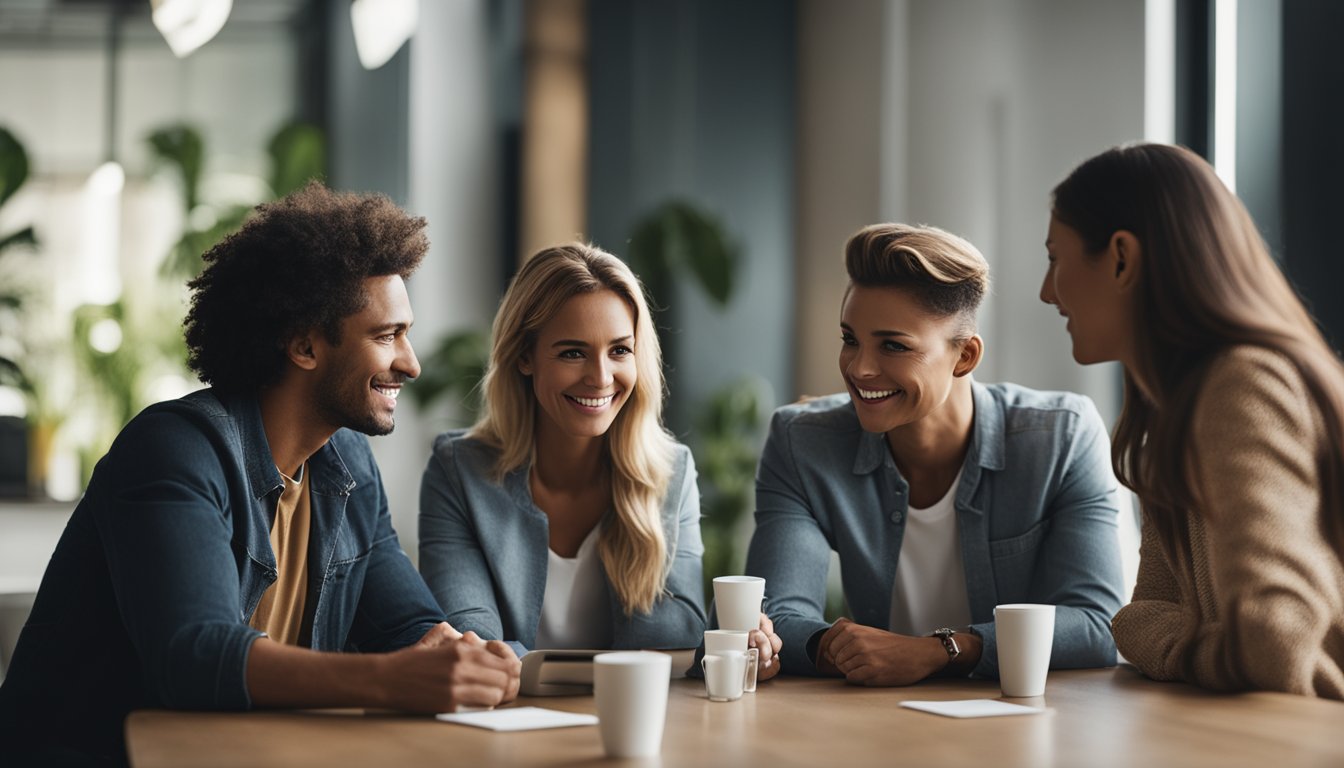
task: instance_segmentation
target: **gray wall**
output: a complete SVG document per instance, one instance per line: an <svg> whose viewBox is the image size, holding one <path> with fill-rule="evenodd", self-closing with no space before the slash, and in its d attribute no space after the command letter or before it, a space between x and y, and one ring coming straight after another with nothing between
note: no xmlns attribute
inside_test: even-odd
<svg viewBox="0 0 1344 768"><path fill-rule="evenodd" d="M464 328L489 326L500 294L497 263L503 257L498 232L499 208L496 196L501 174L498 143L489 4L483 0L463 0L450 3L422 3L417 34L385 67L370 73L362 70L355 59L347 12L334 14L332 82L333 125L349 124L334 130L332 154L333 182L344 188L382 191L402 203L411 214L427 217L430 252L408 285L416 320L410 339L422 357L432 350L443 333ZM435 435L453 424L445 405L422 413L407 397L398 405L397 428L391 435L371 440L384 480L395 527L404 550L418 563L418 503L420 479Z"/></svg>
<svg viewBox="0 0 1344 768"><path fill-rule="evenodd" d="M590 4L591 139L590 154L590 234L594 241L621 256L637 218L671 197L688 199L715 213L743 247L744 260L731 306L720 311L691 286L684 285L665 303L674 306L679 327L672 336L677 369L670 374L672 428L685 436L690 409L713 391L747 372L761 376L781 399L792 391L793 268L795 4L768 0L733 2L626 3L622 0L593 0Z"/></svg>
<svg viewBox="0 0 1344 768"><path fill-rule="evenodd" d="M889 3L846 3L844 15L822 0L801 3L800 48L804 51L801 102L819 107L862 108L825 118L808 111L801 118L806 129L799 147L803 199L821 203L799 206L800 238L809 244L799 255L800 338L804 342L797 368L804 393L841 388L835 361L839 290L844 284L840 250L845 236L862 223L855 212L872 211L878 219L936 224L975 242L990 262L993 288L980 316L988 352L976 376L983 381L1009 380L1036 387L1089 393L1109 420L1118 412L1118 371L1113 365L1080 367L1071 359L1069 339L1056 313L1036 299L1045 267L1044 246L1049 190L1078 162L1112 145L1143 137L1144 4L1139 0L913 0ZM837 167L865 170L851 186L833 172ZM874 120L880 120L876 137L846 119ZM824 202L833 190L848 203L842 208ZM815 284L821 286L828 300L807 300ZM878 60L883 72L870 72Z"/></svg>

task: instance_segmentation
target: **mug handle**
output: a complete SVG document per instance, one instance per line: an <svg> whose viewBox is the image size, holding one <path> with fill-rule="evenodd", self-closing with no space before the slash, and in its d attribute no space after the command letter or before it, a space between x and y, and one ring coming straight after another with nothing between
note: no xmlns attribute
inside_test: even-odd
<svg viewBox="0 0 1344 768"><path fill-rule="evenodd" d="M744 675L744 682L743 691L749 693L754 693L756 690L759 659L759 649L755 647L750 647L746 653L748 660Z"/></svg>

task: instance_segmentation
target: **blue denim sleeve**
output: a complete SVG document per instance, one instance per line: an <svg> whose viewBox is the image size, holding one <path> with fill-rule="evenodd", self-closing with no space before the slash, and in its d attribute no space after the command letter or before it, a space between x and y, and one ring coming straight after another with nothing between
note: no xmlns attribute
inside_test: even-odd
<svg viewBox="0 0 1344 768"><path fill-rule="evenodd" d="M390 513L380 474L370 452L365 451L367 470L374 479L370 489L376 491L376 531L356 610L347 643L350 648L364 652L388 652L412 645L443 619L443 613L408 557L402 549L392 525ZM347 514L368 514L365 509L349 509Z"/></svg>
<svg viewBox="0 0 1344 768"><path fill-rule="evenodd" d="M783 643L780 657L783 671L795 674L819 675L806 650L809 638L815 633L828 627L824 614L830 547L804 491L791 444L790 423L783 414L776 412L758 469L756 484L756 528L749 546L745 573L766 579L765 609Z"/></svg>
<svg viewBox="0 0 1344 768"><path fill-rule="evenodd" d="M620 649L679 649L695 647L701 643L706 621L703 598L703 545L700 528L701 509L694 464L688 449L678 446L685 463L678 487L668 489L670 504L665 505L664 514L675 514L677 522L677 539L670 569L666 576L665 591L648 614L618 615L613 618L613 647Z"/></svg>
<svg viewBox="0 0 1344 768"><path fill-rule="evenodd" d="M481 638L504 640L504 632L489 568L469 514L465 492L457 477L451 441L442 435L436 443L422 478L419 515L420 569L423 579L451 625L460 632L475 631Z"/></svg>
<svg viewBox="0 0 1344 768"><path fill-rule="evenodd" d="M1057 605L1051 667L1058 669L1102 667L1116 665L1116 650L1109 623L1123 601L1123 578L1118 537L1118 487L1111 467L1109 442L1102 419L1089 399L1079 397L1082 404L1072 435L1060 452L1063 465L1060 484L1047 512L1049 527L1040 548L1030 589L1031 602ZM981 658L972 675L998 678L995 626L992 620L971 627L984 641Z"/></svg>
<svg viewBox="0 0 1344 768"><path fill-rule="evenodd" d="M106 503L95 507L94 516L104 548L118 610L141 663L146 688L166 707L189 709L247 709L251 704L244 679L251 643L262 634L243 623L238 571L231 545L230 507L234 503L245 506L248 500L231 500L221 451L204 432L178 414L158 413L139 416L122 432L98 471Z"/></svg>

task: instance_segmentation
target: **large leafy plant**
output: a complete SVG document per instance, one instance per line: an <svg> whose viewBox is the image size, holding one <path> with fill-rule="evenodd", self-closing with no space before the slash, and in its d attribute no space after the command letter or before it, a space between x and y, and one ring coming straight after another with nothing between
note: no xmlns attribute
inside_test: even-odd
<svg viewBox="0 0 1344 768"><path fill-rule="evenodd" d="M7 384L31 393L31 383L17 359L22 351L17 335L18 315L23 305L24 295L16 283L7 280L0 284L0 384ZM8 128L0 127L0 209L27 180L29 173L29 160L25 148ZM27 226L8 233L0 233L0 257L18 246L37 244L33 227Z"/></svg>
<svg viewBox="0 0 1344 768"><path fill-rule="evenodd" d="M163 265L164 275L187 279L197 276L203 265L200 257L228 234L239 228L255 205L265 201L260 199L239 203L212 205L203 203L201 191L206 153L202 136L194 127L182 124L164 127L151 133L147 141L157 161L177 172L181 182L183 210L187 215L187 227ZM281 197L305 185L309 179L326 176L326 148L324 135L320 129L302 122L291 122L282 126L267 144L272 169L267 180L271 199Z"/></svg>

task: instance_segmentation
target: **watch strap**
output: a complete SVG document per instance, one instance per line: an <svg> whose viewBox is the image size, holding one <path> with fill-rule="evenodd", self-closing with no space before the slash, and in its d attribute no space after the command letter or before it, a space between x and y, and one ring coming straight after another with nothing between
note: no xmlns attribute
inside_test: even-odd
<svg viewBox="0 0 1344 768"><path fill-rule="evenodd" d="M948 655L948 664L960 654L960 649L954 638L955 630L948 628L941 628L933 631L932 636L939 638L944 648Z"/></svg>

